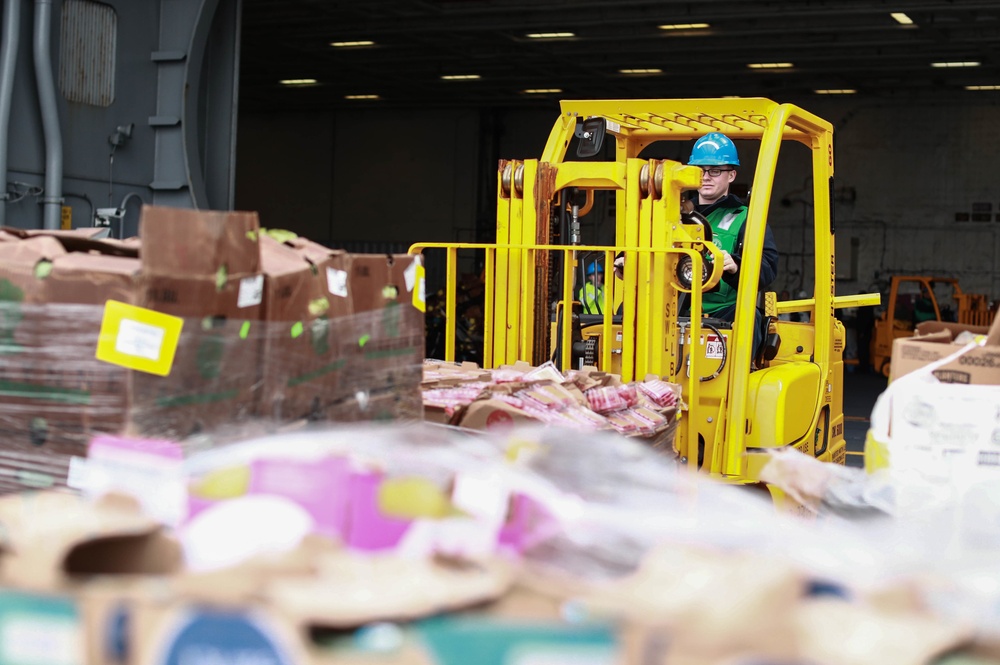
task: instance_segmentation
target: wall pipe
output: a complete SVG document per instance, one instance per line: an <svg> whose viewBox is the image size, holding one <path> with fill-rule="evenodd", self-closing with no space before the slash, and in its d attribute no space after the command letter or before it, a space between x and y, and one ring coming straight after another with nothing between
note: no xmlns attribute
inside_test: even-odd
<svg viewBox="0 0 1000 665"><path fill-rule="evenodd" d="M9 144L8 140L16 61L19 46L20 10L21 0L5 0L3 20L4 31L2 45L0 45L0 226L6 225L6 211L8 198L7 183Z"/></svg>
<svg viewBox="0 0 1000 665"><path fill-rule="evenodd" d="M63 162L63 150L50 51L50 41L52 6L52 0L35 0L34 53L35 72L45 140L45 179L44 192L41 202L43 206L43 229L59 229L61 225Z"/></svg>

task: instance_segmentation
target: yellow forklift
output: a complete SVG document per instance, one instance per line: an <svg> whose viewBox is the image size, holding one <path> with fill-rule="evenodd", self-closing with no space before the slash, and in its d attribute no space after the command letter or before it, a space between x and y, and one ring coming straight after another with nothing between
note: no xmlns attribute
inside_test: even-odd
<svg viewBox="0 0 1000 665"><path fill-rule="evenodd" d="M797 106L754 98L564 101L540 159L501 160L498 171L497 237L495 243L419 243L409 250L414 253L433 248L446 251L446 326L454 325L453 294L461 251L480 251L485 265L485 367L495 367L521 360L537 365L553 358L564 371L586 361L631 381L654 375L681 385L684 406L674 445L688 467L733 483L756 483L769 449L792 446L823 461L845 462L842 398L845 331L833 309L878 304L878 294L835 297L832 125ZM711 227L700 216L682 211L682 192L700 187L702 168L647 155L672 140L681 151L709 132L721 132L733 139L759 142L745 231L735 323L702 317L702 295L718 285L724 257L711 240ZM779 150L790 143L800 144L800 167L812 171L813 294L811 298L778 302L773 293L758 294L759 265ZM608 270L600 316L588 320L573 301L583 269L581 258L600 261ZM614 210L614 245L583 244L580 218L594 210L597 196L611 197L601 210ZM768 322L769 352L753 357L755 311L760 304ZM623 279L611 279L611 267L619 254L625 258ZM805 321L786 321L778 315L800 311ZM445 360L454 359L454 345L446 345Z"/></svg>

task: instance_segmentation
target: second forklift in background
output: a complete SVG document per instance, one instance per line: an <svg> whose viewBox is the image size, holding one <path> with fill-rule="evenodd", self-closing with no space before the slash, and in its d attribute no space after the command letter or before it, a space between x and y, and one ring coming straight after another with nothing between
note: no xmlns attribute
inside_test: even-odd
<svg viewBox="0 0 1000 665"><path fill-rule="evenodd" d="M894 275L890 279L886 295L884 310L876 316L871 336L870 355L872 369L888 378L891 372L891 356L893 341L898 338L913 336L916 326L923 321L950 321L970 325L987 327L991 325L995 313L991 308L985 294L963 292L956 278L928 276Z"/></svg>

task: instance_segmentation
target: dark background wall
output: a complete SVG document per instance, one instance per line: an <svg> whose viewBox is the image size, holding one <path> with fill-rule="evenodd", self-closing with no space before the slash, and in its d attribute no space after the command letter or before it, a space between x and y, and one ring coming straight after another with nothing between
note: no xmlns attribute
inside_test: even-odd
<svg viewBox="0 0 1000 665"><path fill-rule="evenodd" d="M431 111L240 115L237 138L236 208L259 210L264 225L287 228L325 243L338 244L371 241L405 246L418 241L472 241L492 230L497 158L538 158L559 111L554 104L551 111L514 109ZM835 132L837 246L841 293L867 289L890 273L932 274L959 277L965 290L1000 295L1000 186L995 176L996 155L1000 153L1000 133L996 128L997 106L969 94L964 100L922 105L822 100L801 106L834 123ZM776 289L810 290L811 225L802 222L811 211L806 150L790 145L782 150L769 218L784 258ZM741 146L744 166L738 181L752 187L753 146ZM685 159L689 146L679 145L667 157ZM987 208L986 221L972 221L973 211Z"/></svg>

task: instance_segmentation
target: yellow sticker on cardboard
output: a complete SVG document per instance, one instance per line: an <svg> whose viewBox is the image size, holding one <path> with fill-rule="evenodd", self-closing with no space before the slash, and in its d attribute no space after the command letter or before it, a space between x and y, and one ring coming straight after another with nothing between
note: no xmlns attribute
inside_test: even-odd
<svg viewBox="0 0 1000 665"><path fill-rule="evenodd" d="M97 359L131 369L166 377L170 373L183 323L182 318L112 300L106 302L96 354Z"/></svg>

